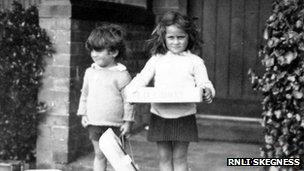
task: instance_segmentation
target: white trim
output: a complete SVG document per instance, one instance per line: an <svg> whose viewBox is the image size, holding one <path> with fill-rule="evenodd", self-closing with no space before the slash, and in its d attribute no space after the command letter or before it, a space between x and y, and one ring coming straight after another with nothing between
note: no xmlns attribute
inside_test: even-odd
<svg viewBox="0 0 304 171"><path fill-rule="evenodd" d="M207 114L198 114L200 113L196 114L196 117L200 119L209 119L220 120L237 121L254 122L259 122L259 123L263 120L259 118L242 117L230 116L215 115Z"/></svg>

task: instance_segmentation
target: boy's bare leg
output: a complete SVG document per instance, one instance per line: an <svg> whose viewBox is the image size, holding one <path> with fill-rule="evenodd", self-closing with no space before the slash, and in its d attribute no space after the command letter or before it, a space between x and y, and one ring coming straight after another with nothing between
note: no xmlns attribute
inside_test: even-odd
<svg viewBox="0 0 304 171"><path fill-rule="evenodd" d="M107 163L107 161L104 155L100 149L99 146L99 142L94 140L92 140L92 142L94 149L95 155L93 165L93 170L96 171L106 171Z"/></svg>

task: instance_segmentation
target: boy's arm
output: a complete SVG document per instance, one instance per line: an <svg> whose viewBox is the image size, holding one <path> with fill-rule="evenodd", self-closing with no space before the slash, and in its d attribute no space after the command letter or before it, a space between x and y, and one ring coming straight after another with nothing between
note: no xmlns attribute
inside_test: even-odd
<svg viewBox="0 0 304 171"><path fill-rule="evenodd" d="M131 80L131 78L128 72L126 75L126 83L125 81L124 86L121 90L121 92L123 103L124 111L123 115L123 119L124 123L123 124L120 128L122 136L123 135L127 135L131 130L132 125L134 121L134 114L135 116L134 105L132 104L127 102L126 99L126 86Z"/></svg>
<svg viewBox="0 0 304 171"><path fill-rule="evenodd" d="M129 103L124 100L124 111L123 120L126 121L134 122L134 116L135 114L134 109L134 105Z"/></svg>
<svg viewBox="0 0 304 171"><path fill-rule="evenodd" d="M125 90L122 90L123 101L124 105L124 109L123 120L124 122L120 129L121 130L121 134L123 135L127 135L131 130L132 126L135 121L134 117L135 113L134 109L134 105L127 102L125 100L124 93L125 95Z"/></svg>
<svg viewBox="0 0 304 171"><path fill-rule="evenodd" d="M82 115L80 116L86 115L87 107L86 108L87 104L87 102L88 90L89 92L88 87L88 77L87 79L88 75L86 70L83 81L83 83L81 91L81 97L80 95L79 105L77 113L77 115Z"/></svg>
<svg viewBox="0 0 304 171"><path fill-rule="evenodd" d="M126 86L121 89L121 93L123 101L124 111L123 120L126 121L134 122L134 113L135 115L134 109L134 105L127 102L126 99L126 87L128 86ZM128 73L128 79L126 83L127 85L131 80L131 78Z"/></svg>
<svg viewBox="0 0 304 171"><path fill-rule="evenodd" d="M199 59L195 64L193 69L194 79L195 77L196 86L199 87L203 88L210 92L212 99L215 95L215 90L213 85L211 81L209 80L206 67L203 60L201 59Z"/></svg>

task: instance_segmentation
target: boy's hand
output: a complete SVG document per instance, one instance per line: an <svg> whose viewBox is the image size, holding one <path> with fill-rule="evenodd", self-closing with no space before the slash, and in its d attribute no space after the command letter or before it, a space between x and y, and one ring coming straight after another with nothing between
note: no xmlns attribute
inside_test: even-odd
<svg viewBox="0 0 304 171"><path fill-rule="evenodd" d="M88 126L88 119L87 115L83 115L81 121L82 126L85 128Z"/></svg>
<svg viewBox="0 0 304 171"><path fill-rule="evenodd" d="M209 88L205 88L203 95L203 100L207 102L207 103L211 103L212 101L212 94L210 89Z"/></svg>
<svg viewBox="0 0 304 171"><path fill-rule="evenodd" d="M127 138L131 135L129 135L132 125L132 122L128 121L123 122L125 123L120 127L121 134L122 136L126 136Z"/></svg>

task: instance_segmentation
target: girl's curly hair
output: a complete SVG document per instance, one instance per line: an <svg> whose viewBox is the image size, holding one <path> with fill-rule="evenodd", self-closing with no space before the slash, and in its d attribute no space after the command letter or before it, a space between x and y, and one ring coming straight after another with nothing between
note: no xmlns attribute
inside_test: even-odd
<svg viewBox="0 0 304 171"><path fill-rule="evenodd" d="M103 24L103 25L96 28L92 31L87 40L85 44L86 48L90 51L94 50L99 51L106 49L109 51L115 51L117 50L119 52L117 58L116 56L115 60L120 60L125 58L126 56L126 46L124 38L125 38L125 31L121 26L114 24Z"/></svg>
<svg viewBox="0 0 304 171"><path fill-rule="evenodd" d="M191 18L187 16L183 15L178 12L174 11L170 11L166 13L165 13L153 31L151 35L151 39L147 40L147 47L151 54L151 55L160 54L165 54L168 50L165 43L166 27L171 25L175 25L179 28L183 30L187 33L189 37L188 44L186 50L189 50L194 52L198 50L201 46L202 45L202 41L197 27L194 23L194 19Z"/></svg>

